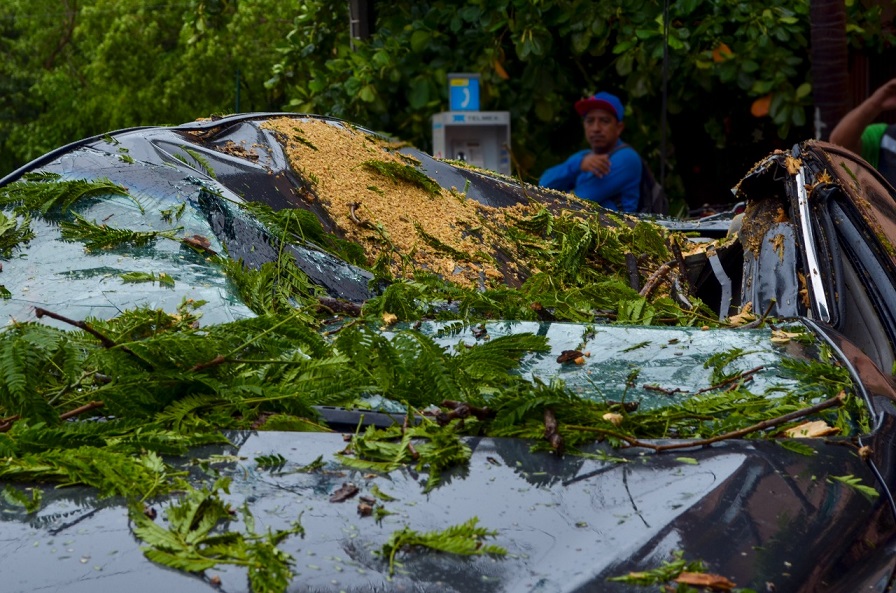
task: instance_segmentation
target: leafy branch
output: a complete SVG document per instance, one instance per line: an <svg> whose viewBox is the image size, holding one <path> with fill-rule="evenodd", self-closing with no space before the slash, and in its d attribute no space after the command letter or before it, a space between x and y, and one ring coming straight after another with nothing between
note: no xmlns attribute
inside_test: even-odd
<svg viewBox="0 0 896 593"><path fill-rule="evenodd" d="M620 440L626 443L631 447L637 447L649 449L658 452L687 448L704 447L720 441L741 438L752 433L763 431L789 423L804 417L813 415L828 409L841 406L846 398L846 394L842 392L829 399L819 403L778 417L762 421L753 425L713 437L666 444L656 444L640 440L622 433L595 427L578 426L570 427L575 430L597 432Z"/></svg>
<svg viewBox="0 0 896 593"><path fill-rule="evenodd" d="M13 250L30 241L35 235L30 225L31 219L28 214L22 215L22 221L19 223L15 217L9 218L0 210L0 258L7 259L11 257Z"/></svg>
<svg viewBox="0 0 896 593"><path fill-rule="evenodd" d="M276 546L289 536L305 534L297 519L289 529L259 534L254 531L254 519L245 506L242 510L247 533L219 530L232 522L235 513L219 495L228 492L229 479L218 479L210 488L197 489L188 487L178 503L173 503L166 508L167 529L157 524L146 514L141 506L133 505L130 512L134 534L147 545L142 549L148 559L169 567L190 572L202 572L220 564L230 564L246 568L251 589L254 593L283 593L293 577L292 568L293 558Z"/></svg>
<svg viewBox="0 0 896 593"><path fill-rule="evenodd" d="M474 517L464 523L448 527L444 530L424 533L417 532L406 526L402 529L393 533L379 553L388 560L390 576L394 574L397 555L400 551L415 547L423 547L436 551L458 555L488 555L503 556L507 553L506 549L496 545L483 543L486 538L496 536L497 532L478 526L478 518Z"/></svg>
<svg viewBox="0 0 896 593"><path fill-rule="evenodd" d="M37 211L44 215L53 209L67 210L76 202L87 198L114 195L129 196L127 189L106 179L90 180L62 180L59 175L46 173L31 174L25 175L25 179L0 188L0 205L12 205L22 212Z"/></svg>
<svg viewBox="0 0 896 593"><path fill-rule="evenodd" d="M108 249L128 244L138 246L149 244L159 238L164 238L176 240L176 234L181 231L182 227L164 231L134 231L127 229L119 229L89 221L77 213L73 213L74 222L60 222L61 238L66 241L73 242L77 241L82 242L87 250Z"/></svg>

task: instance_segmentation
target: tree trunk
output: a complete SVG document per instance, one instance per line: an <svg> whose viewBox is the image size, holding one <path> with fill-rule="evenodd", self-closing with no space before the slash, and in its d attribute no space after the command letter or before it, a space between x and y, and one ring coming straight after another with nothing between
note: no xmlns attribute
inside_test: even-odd
<svg viewBox="0 0 896 593"><path fill-rule="evenodd" d="M811 27L810 40L811 74L815 107L815 138L827 140L831 130L849 109L849 87L845 0L810 0L810 21Z"/></svg>

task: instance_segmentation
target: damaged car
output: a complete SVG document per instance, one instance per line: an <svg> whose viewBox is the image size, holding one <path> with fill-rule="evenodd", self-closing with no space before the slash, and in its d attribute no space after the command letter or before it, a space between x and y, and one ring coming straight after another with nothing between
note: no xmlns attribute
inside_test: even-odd
<svg viewBox="0 0 896 593"><path fill-rule="evenodd" d="M811 140L761 160L733 189L746 210L736 219L701 223L618 215L578 199L460 163L441 160L346 122L318 116L261 113L113 132L61 147L0 180L0 309L7 324L0 336L0 547L4 561L4 591L139 591L529 591L562 592L653 590L666 584L685 590L843 592L892 590L896 565L896 466L888 461L896 418L893 371L896 360L896 195L877 172L853 153Z"/></svg>

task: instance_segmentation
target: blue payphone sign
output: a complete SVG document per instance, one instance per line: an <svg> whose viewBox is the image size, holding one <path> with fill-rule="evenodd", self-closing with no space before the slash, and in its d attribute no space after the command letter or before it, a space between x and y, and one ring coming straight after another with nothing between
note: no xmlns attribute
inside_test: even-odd
<svg viewBox="0 0 896 593"><path fill-rule="evenodd" d="M479 74L451 74L449 77L449 103L451 111L479 111Z"/></svg>

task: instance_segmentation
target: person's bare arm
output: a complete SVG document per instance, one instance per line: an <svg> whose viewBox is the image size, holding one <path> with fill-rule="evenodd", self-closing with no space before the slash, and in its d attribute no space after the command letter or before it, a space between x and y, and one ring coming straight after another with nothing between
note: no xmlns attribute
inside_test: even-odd
<svg viewBox="0 0 896 593"><path fill-rule="evenodd" d="M867 126L875 122L881 112L889 110L896 109L896 77L880 87L868 98L842 118L832 131L829 138L831 143L837 144L861 155L861 134Z"/></svg>

